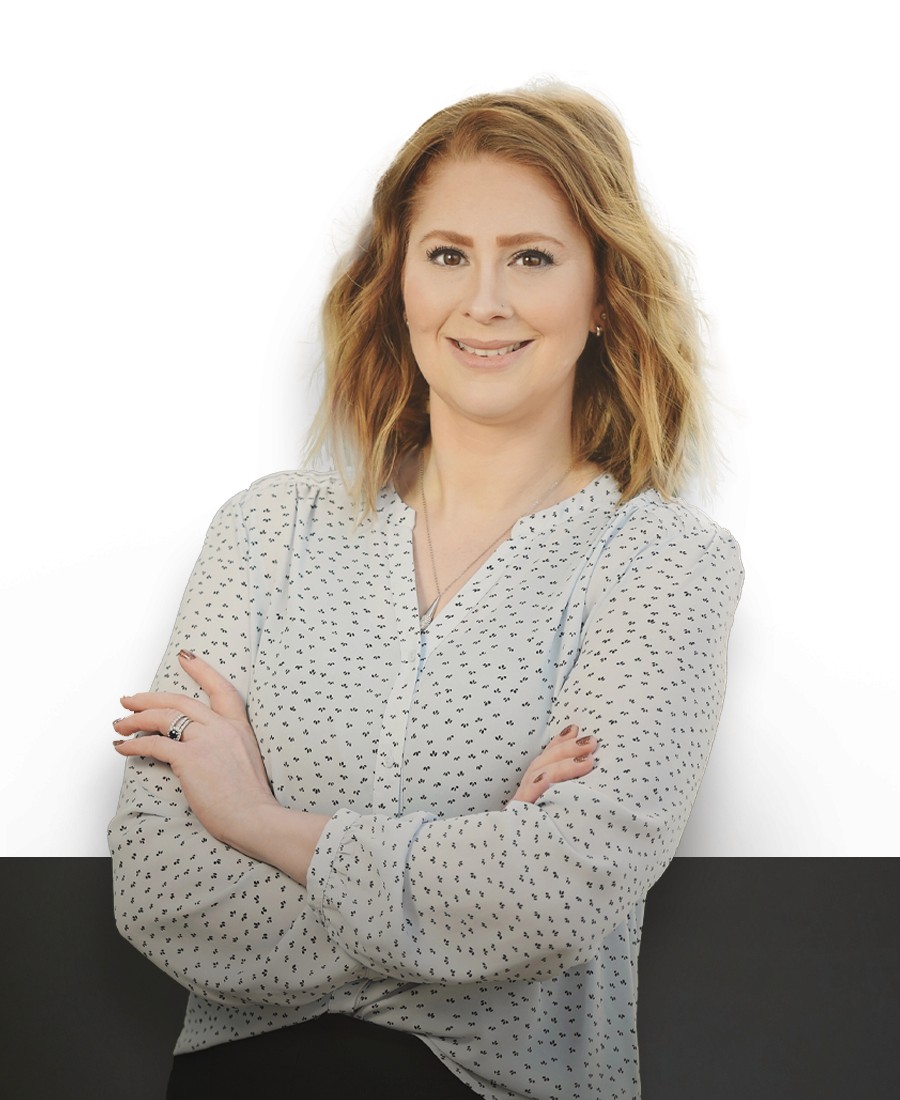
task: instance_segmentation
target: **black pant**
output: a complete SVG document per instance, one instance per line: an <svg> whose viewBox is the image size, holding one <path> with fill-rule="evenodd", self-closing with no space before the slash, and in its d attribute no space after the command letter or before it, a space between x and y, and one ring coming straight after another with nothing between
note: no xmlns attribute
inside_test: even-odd
<svg viewBox="0 0 900 1100"><path fill-rule="evenodd" d="M358 1096L370 1100L471 1100L478 1095L459 1080L421 1040L412 1035L341 1015L325 1015L314 1020L175 1057L167 1091L167 1100L227 1100L230 1096L307 1100L351 1100Z"/></svg>

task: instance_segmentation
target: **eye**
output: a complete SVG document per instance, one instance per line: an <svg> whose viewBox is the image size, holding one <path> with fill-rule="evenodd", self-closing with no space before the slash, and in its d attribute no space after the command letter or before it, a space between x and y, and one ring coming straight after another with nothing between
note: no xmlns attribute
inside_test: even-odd
<svg viewBox="0 0 900 1100"><path fill-rule="evenodd" d="M458 249L445 246L439 246L428 250L427 257L429 261L439 266L452 267L457 267L462 265L465 261L465 255Z"/></svg>
<svg viewBox="0 0 900 1100"><path fill-rule="evenodd" d="M555 264L555 260L552 254L540 249L528 249L517 253L513 258L513 263L523 267L534 268L538 268L551 266Z"/></svg>

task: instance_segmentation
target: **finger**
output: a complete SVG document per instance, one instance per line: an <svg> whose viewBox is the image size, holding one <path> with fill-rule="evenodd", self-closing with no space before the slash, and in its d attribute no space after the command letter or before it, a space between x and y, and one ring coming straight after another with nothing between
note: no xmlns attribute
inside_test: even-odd
<svg viewBox="0 0 900 1100"><path fill-rule="evenodd" d="M150 709L126 716L113 722L113 727L120 736L131 736L135 734L142 733L167 735L174 722L184 714L183 710L168 709Z"/></svg>
<svg viewBox="0 0 900 1100"><path fill-rule="evenodd" d="M592 734L585 734L574 738L561 744L558 749L558 759L569 759L577 757L587 752L592 752L596 751L598 744L597 740Z"/></svg>
<svg viewBox="0 0 900 1100"><path fill-rule="evenodd" d="M245 701L231 682L203 659L184 649L178 655L181 666L202 689L208 697L211 709L217 714L231 719L244 719L246 715Z"/></svg>
<svg viewBox="0 0 900 1100"><path fill-rule="evenodd" d="M140 756L149 757L172 765L182 747L176 742L167 738L157 737L146 737L128 741L114 741L113 746L120 755L127 756Z"/></svg>
<svg viewBox="0 0 900 1100"><path fill-rule="evenodd" d="M562 761L547 767L524 786L528 801L534 801L542 795L554 784L562 783L572 779L578 779L590 774L596 764L593 754L583 754L578 758Z"/></svg>
<svg viewBox="0 0 900 1100"><path fill-rule="evenodd" d="M578 726L574 724L569 724L555 735L547 742L539 755L535 759L534 763L541 759L546 753L555 753L560 747L573 742L577 737L580 731Z"/></svg>
<svg viewBox="0 0 900 1100"><path fill-rule="evenodd" d="M201 701L182 694L167 692L145 692L127 696L121 696L120 701L125 708L137 713L145 712L152 709L173 709L190 717L195 721L208 720L211 716L211 708Z"/></svg>
<svg viewBox="0 0 900 1100"><path fill-rule="evenodd" d="M597 747L596 739L591 735L583 735L579 737L572 735L569 740L551 742L529 767L528 771L535 774L545 766L563 760L570 759L582 755L586 752L594 751Z"/></svg>
<svg viewBox="0 0 900 1100"><path fill-rule="evenodd" d="M594 752L582 752L577 758L570 758L536 768L530 769L522 781L512 800L516 800L533 803L552 785L572 779L583 778L590 773L595 765Z"/></svg>

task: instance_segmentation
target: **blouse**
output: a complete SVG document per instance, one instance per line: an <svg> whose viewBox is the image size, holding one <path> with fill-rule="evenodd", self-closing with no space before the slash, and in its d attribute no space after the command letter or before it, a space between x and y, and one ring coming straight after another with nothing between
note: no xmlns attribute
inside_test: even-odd
<svg viewBox="0 0 900 1100"><path fill-rule="evenodd" d="M645 894L673 857L704 771L724 697L727 640L743 577L736 541L696 509L647 491L621 505L616 483L606 474L555 506L524 517L428 628L420 631L412 549L415 514L390 487L382 491L375 514L361 520L335 474L287 472L264 478L226 502L211 524L153 688L201 696L175 660L182 646L205 656L242 691L275 796L283 806L332 816L314 851L306 885L215 840L194 817L169 766L148 758L129 757L117 814L110 825L117 925L131 944L191 991L176 1054L250 1036L332 1011L415 1033L472 1090L485 1098L634 1099L640 1093L636 1028L637 962ZM533 804L510 800L529 762L570 722L599 739L595 768L586 777L553 785Z"/></svg>

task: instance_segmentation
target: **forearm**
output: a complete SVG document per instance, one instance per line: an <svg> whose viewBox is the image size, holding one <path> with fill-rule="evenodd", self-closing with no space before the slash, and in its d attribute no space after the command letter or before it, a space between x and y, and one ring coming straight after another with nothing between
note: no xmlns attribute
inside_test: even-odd
<svg viewBox="0 0 900 1100"><path fill-rule="evenodd" d="M563 791L572 800L569 806L511 803L506 810L439 820L420 813L401 817L337 814L317 853L309 879L310 904L328 931L328 938L370 970L395 980L445 984L519 980L547 981L598 956L603 940L625 919L666 866L675 848L680 822L662 816L626 821L614 808L602 806L577 780ZM594 836L582 835L588 826Z"/></svg>
<svg viewBox="0 0 900 1100"><path fill-rule="evenodd" d="M312 912L305 888L273 865L247 856L209 835L189 812L163 797L151 802L147 792L174 788L173 778L161 766L142 761L131 761L118 814L110 826L116 920L120 933L151 961L184 986L206 998L228 1004L304 1005L366 975L362 965L330 941Z"/></svg>
<svg viewBox="0 0 900 1100"><path fill-rule="evenodd" d="M598 739L597 764L589 776L550 787L535 805L512 801L505 811L469 814L437 821L435 814L382 815L336 814L320 839L308 879L311 904L334 942L374 971L399 980L431 982L546 980L597 956L601 943L642 899L674 853L706 765L724 695L726 643L741 577L736 548L703 532L690 538L638 556L595 603L581 640L579 656L555 702L551 722L574 722Z"/></svg>
<svg viewBox="0 0 900 1100"><path fill-rule="evenodd" d="M168 765L137 755L128 760L118 811L109 829L115 888L116 921L121 934L156 965L200 996L230 1004L304 1005L366 975L363 966L332 943L312 913L304 885L305 869L319 833L304 834L296 850L292 850L293 834L284 835L284 826L299 822L278 815L278 854L263 844L257 856L213 837L189 808L180 781ZM152 686L153 692L177 692L199 700L204 696L178 652L195 647L247 698L265 605L263 589L253 581L254 574L284 575L285 567L279 556L290 556L290 543L254 537L255 556L251 554L243 508L247 494L239 495L217 512L185 591L171 639ZM251 848L252 833L243 839L247 849Z"/></svg>
<svg viewBox="0 0 900 1100"><path fill-rule="evenodd" d="M283 872L299 884L305 886L309 866L321 833L331 818L326 815L297 811L273 803L257 807L236 822L233 833L223 839L232 847L252 858L268 864Z"/></svg>

